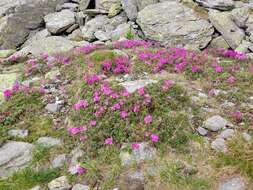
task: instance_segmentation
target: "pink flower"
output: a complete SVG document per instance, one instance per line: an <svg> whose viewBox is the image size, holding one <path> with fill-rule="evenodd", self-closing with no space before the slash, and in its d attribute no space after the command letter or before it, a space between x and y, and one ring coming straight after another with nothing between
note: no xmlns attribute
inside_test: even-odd
<svg viewBox="0 0 253 190"><path fill-rule="evenodd" d="M113 143L113 138L111 136L109 139L108 137L105 141L105 144L108 145L112 145Z"/></svg>
<svg viewBox="0 0 253 190"><path fill-rule="evenodd" d="M118 102L117 104L114 104L112 108L113 111L118 110L122 107L121 106Z"/></svg>
<svg viewBox="0 0 253 190"><path fill-rule="evenodd" d="M72 127L74 128L71 128L68 130L70 134L74 136L75 135L79 133L80 133L80 129L76 127Z"/></svg>
<svg viewBox="0 0 253 190"><path fill-rule="evenodd" d="M82 142L87 140L87 136L80 136L79 140Z"/></svg>
<svg viewBox="0 0 253 190"><path fill-rule="evenodd" d="M243 114L239 111L236 111L230 114L234 117L234 118L236 121L241 122L243 118Z"/></svg>
<svg viewBox="0 0 253 190"><path fill-rule="evenodd" d="M136 113L138 113L140 110L140 105L139 104L135 104L133 108L133 112Z"/></svg>
<svg viewBox="0 0 253 190"><path fill-rule="evenodd" d="M80 110L82 108L86 108L88 105L88 101L86 100L80 100L78 103L74 104L74 109L76 110Z"/></svg>
<svg viewBox="0 0 253 190"><path fill-rule="evenodd" d="M88 130L87 127L83 126L79 128L80 132L84 132Z"/></svg>
<svg viewBox="0 0 253 190"><path fill-rule="evenodd" d="M96 126L97 122L96 120L92 120L89 122L90 126Z"/></svg>
<svg viewBox="0 0 253 190"><path fill-rule="evenodd" d="M132 145L132 149L135 150L139 150L140 146L141 145L137 143L133 143Z"/></svg>
<svg viewBox="0 0 253 190"><path fill-rule="evenodd" d="M193 73L197 73L201 71L201 68L199 66L195 65L192 66L192 71Z"/></svg>
<svg viewBox="0 0 253 190"><path fill-rule="evenodd" d="M149 95L145 95L144 101L145 105L149 105L152 101L152 97Z"/></svg>
<svg viewBox="0 0 253 190"><path fill-rule="evenodd" d="M120 113L120 117L123 119L125 119L128 115L129 114L125 111L121 111Z"/></svg>
<svg viewBox="0 0 253 190"><path fill-rule="evenodd" d="M145 94L145 89L146 88L142 87L138 89L138 93L140 96L144 96Z"/></svg>
<svg viewBox="0 0 253 190"><path fill-rule="evenodd" d="M4 98L8 99L12 96L13 92L11 90L7 89L8 90L4 90L3 94Z"/></svg>
<svg viewBox="0 0 253 190"><path fill-rule="evenodd" d="M169 80L165 80L163 83L163 88L162 86L163 90L164 91L168 91L168 90L172 85L174 82L175 81Z"/></svg>
<svg viewBox="0 0 253 190"><path fill-rule="evenodd" d="M154 118L150 115L146 115L148 116L145 116L144 121L145 124L149 124L152 123L153 119Z"/></svg>
<svg viewBox="0 0 253 190"><path fill-rule="evenodd" d="M215 69L216 73L221 73L223 71L221 66L216 66Z"/></svg>
<svg viewBox="0 0 253 190"><path fill-rule="evenodd" d="M230 76L227 80L228 83L232 84L236 82L236 78L234 76Z"/></svg>
<svg viewBox="0 0 253 190"><path fill-rule="evenodd" d="M157 141L158 143L159 137L159 136L155 134L152 134L151 137L151 141L156 143Z"/></svg>
<svg viewBox="0 0 253 190"><path fill-rule="evenodd" d="M81 166L77 165L76 168L76 170L77 174L81 175L87 172L87 169L86 169Z"/></svg>

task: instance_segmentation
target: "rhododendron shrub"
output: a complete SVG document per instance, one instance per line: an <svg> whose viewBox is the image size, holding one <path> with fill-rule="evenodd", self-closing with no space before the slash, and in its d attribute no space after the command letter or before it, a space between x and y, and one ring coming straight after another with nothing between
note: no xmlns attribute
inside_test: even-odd
<svg viewBox="0 0 253 190"><path fill-rule="evenodd" d="M74 106L71 113L72 119L76 124L80 123L88 129L81 131L79 126L69 129L72 137L80 140L80 137L85 136L85 140L79 141L79 142L84 144L88 149L93 148L97 149L107 145L115 145L127 142L134 142L147 141L155 143L168 143L176 145L172 137L173 135L178 136L178 135L186 137L186 132L189 128L188 120L181 114L174 114L180 111L184 111L189 106L189 100L184 90L171 81L162 81L157 85L150 85L139 89L135 92L131 94L127 92L124 88L113 83L101 80L91 84L85 80L82 87L82 93L78 95L80 99L76 99L72 102ZM76 109L76 104L74 101L79 103L85 100L85 106L81 106L81 108ZM180 132L174 134L175 128L178 128ZM183 140L177 144L187 142Z"/></svg>

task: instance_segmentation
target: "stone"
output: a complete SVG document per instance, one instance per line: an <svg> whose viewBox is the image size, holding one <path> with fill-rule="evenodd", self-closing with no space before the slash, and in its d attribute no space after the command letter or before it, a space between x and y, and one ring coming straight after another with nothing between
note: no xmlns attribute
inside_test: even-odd
<svg viewBox="0 0 253 190"><path fill-rule="evenodd" d="M49 103L51 104L47 104L45 108L48 112L55 113L59 112L60 108L60 105L59 105L55 103Z"/></svg>
<svg viewBox="0 0 253 190"><path fill-rule="evenodd" d="M14 130L9 130L8 133L8 135L13 137L24 138L28 136L28 130L18 130L12 129Z"/></svg>
<svg viewBox="0 0 253 190"><path fill-rule="evenodd" d="M74 175L75 173L76 175L76 167L79 163L79 159L85 155L84 151L79 147L75 148L75 149L71 151L70 156L71 154L71 158L69 166L69 172Z"/></svg>
<svg viewBox="0 0 253 190"><path fill-rule="evenodd" d="M65 52L69 51L75 47L76 46L75 43L63 37L59 36L51 36L49 37L40 39L32 42L27 46L24 47L24 48L17 52L17 55L24 56L31 54L36 57L40 57L42 53L47 53L50 55Z"/></svg>
<svg viewBox="0 0 253 190"><path fill-rule="evenodd" d="M250 8L248 7L243 7L241 8L237 8L232 10L231 13L231 17L234 22L235 22L238 27L242 27L241 28L246 26L246 22L250 14Z"/></svg>
<svg viewBox="0 0 253 190"><path fill-rule="evenodd" d="M90 190L90 187L82 184L77 184L73 186L72 190Z"/></svg>
<svg viewBox="0 0 253 190"><path fill-rule="evenodd" d="M113 7L116 6L116 7L121 6L121 0L96 0L96 9L102 9L108 11Z"/></svg>
<svg viewBox="0 0 253 190"><path fill-rule="evenodd" d="M234 1L232 0L196 0L196 2L205 7L214 9L225 10L230 10L234 8Z"/></svg>
<svg viewBox="0 0 253 190"><path fill-rule="evenodd" d="M235 131L232 129L224 129L226 130L222 131L220 135L218 135L218 138L226 139L230 139L231 138L235 135Z"/></svg>
<svg viewBox="0 0 253 190"><path fill-rule="evenodd" d="M0 12L3 6L4 7L6 18L5 22L4 27L0 29L0 49L14 49L24 43L29 34L31 30L43 26L43 17L48 14L54 11L56 6L62 4L68 0L25 0L19 1L21 0L1 0L0 5ZM7 14L6 11L11 9L11 11L7 11Z"/></svg>
<svg viewBox="0 0 253 190"><path fill-rule="evenodd" d="M56 138L50 137L41 137L37 140L37 144L44 146L49 148L54 146L58 146L62 144L61 140Z"/></svg>
<svg viewBox="0 0 253 190"><path fill-rule="evenodd" d="M103 15L98 15L100 16L97 16L86 23L84 27L81 28L82 33L83 37L83 39L88 41L92 41L96 39L95 35L94 35L97 30L104 29L104 27L108 22L109 24L109 18L107 16Z"/></svg>
<svg viewBox="0 0 253 190"><path fill-rule="evenodd" d="M120 154L121 164L125 167L136 163L139 164L142 162L153 160L155 159L157 155L156 150L155 148L151 147L148 143L144 142L143 143L139 143L139 149L137 150L133 150L130 154L129 152L124 150L125 147L129 145L130 144L126 144L122 146L122 150Z"/></svg>
<svg viewBox="0 0 253 190"><path fill-rule="evenodd" d="M196 129L199 134L203 136L206 136L208 132L205 128L201 127L199 127Z"/></svg>
<svg viewBox="0 0 253 190"><path fill-rule="evenodd" d="M66 159L66 154L61 154L57 156L52 160L52 162L51 163L53 168L59 168L64 166Z"/></svg>
<svg viewBox="0 0 253 190"><path fill-rule="evenodd" d="M218 190L246 190L246 185L244 181L241 177L234 177L230 179L228 179L225 181L220 183L218 187Z"/></svg>
<svg viewBox="0 0 253 190"><path fill-rule="evenodd" d="M30 189L31 190L42 190L41 186L36 186Z"/></svg>
<svg viewBox="0 0 253 190"><path fill-rule="evenodd" d="M86 17L88 16L82 12L77 12L75 16L76 16L76 20L77 24L81 27L82 26L84 26Z"/></svg>
<svg viewBox="0 0 253 190"><path fill-rule="evenodd" d="M115 41L120 39L124 37L127 37L128 33L129 33L134 36L133 37L134 39L137 35L136 36L136 31L133 29L129 23L126 23L118 25L116 29L112 31L111 36L112 41Z"/></svg>
<svg viewBox="0 0 253 190"><path fill-rule="evenodd" d="M244 132L242 134L243 139L248 142L250 142L252 138L248 133Z"/></svg>
<svg viewBox="0 0 253 190"><path fill-rule="evenodd" d="M249 48L252 46L251 42L244 40L243 40L241 44L234 50L238 52L248 53L249 52Z"/></svg>
<svg viewBox="0 0 253 190"><path fill-rule="evenodd" d="M135 171L131 172L127 172L126 174L122 174L120 177L119 182L119 189L122 190L144 190L144 176L142 172L138 171Z"/></svg>
<svg viewBox="0 0 253 190"><path fill-rule="evenodd" d="M130 19L128 20L134 21L136 20L138 13L137 1L135 0L121 0L122 7L125 12L126 12L127 16Z"/></svg>
<svg viewBox="0 0 253 190"><path fill-rule="evenodd" d="M66 30L66 33L71 33L79 27L79 25L78 24L74 24Z"/></svg>
<svg viewBox="0 0 253 190"><path fill-rule="evenodd" d="M78 29L74 30L69 36L68 34L68 39L74 41L82 41L83 40L82 35L82 33L80 29Z"/></svg>
<svg viewBox="0 0 253 190"><path fill-rule="evenodd" d="M121 83L119 84L122 85L125 89L126 87L126 89L129 93L133 93L134 92L140 88L141 88L153 83L157 83L157 81L155 80L137 80L135 81L129 81Z"/></svg>
<svg viewBox="0 0 253 190"><path fill-rule="evenodd" d="M111 37L110 33L108 33L102 30L97 30L94 34L94 35L98 40L102 41L106 41L110 39Z"/></svg>
<svg viewBox="0 0 253 190"><path fill-rule="evenodd" d="M136 0L137 2L137 6L139 11L145 8L146 6L158 3L158 0Z"/></svg>
<svg viewBox="0 0 253 190"><path fill-rule="evenodd" d="M66 176L62 176L60 177L55 179L48 184L48 186L49 190L69 190L71 189L71 185L70 185L68 180Z"/></svg>
<svg viewBox="0 0 253 190"><path fill-rule="evenodd" d="M227 146L226 148L225 140L221 138L218 138L214 140L211 144L211 148L219 152L227 152Z"/></svg>
<svg viewBox="0 0 253 190"><path fill-rule="evenodd" d="M6 58L10 56L16 52L16 50L12 49L8 49L10 50L0 50L0 58Z"/></svg>
<svg viewBox="0 0 253 190"><path fill-rule="evenodd" d="M66 30L75 23L75 16L73 12L69 10L63 10L60 12L52 13L45 16L44 18L46 25L47 30L53 34L58 34Z"/></svg>
<svg viewBox="0 0 253 190"><path fill-rule="evenodd" d="M218 48L229 49L229 45L228 44L224 39L222 36L217 36L219 37L214 38L211 42L209 46L211 48Z"/></svg>
<svg viewBox="0 0 253 190"><path fill-rule="evenodd" d="M76 3L65 3L61 5L60 8L63 9L68 9L72 11L77 11L78 10L78 6L80 6Z"/></svg>
<svg viewBox="0 0 253 190"><path fill-rule="evenodd" d="M90 0L80 0L79 5L79 9L82 11L87 9L90 3Z"/></svg>
<svg viewBox="0 0 253 190"><path fill-rule="evenodd" d="M29 37L27 41L22 45L23 47L27 46L33 42L39 40L41 40L47 37L51 36L51 33L46 29L39 31L34 34L33 36Z"/></svg>
<svg viewBox="0 0 253 190"><path fill-rule="evenodd" d="M146 7L138 13L137 22L142 30L146 38L151 40L155 40L160 42L166 46L184 46L189 43L199 49L205 48L211 40L214 29L212 25L206 20L201 18L194 13L192 9L178 2L174 1L168 1L161 3L153 4Z"/></svg>
<svg viewBox="0 0 253 190"><path fill-rule="evenodd" d="M204 128L205 128L211 131L215 132L225 128L228 123L227 120L226 120L220 116L218 115L214 115L216 116L213 116L209 118L205 121L204 122L203 124Z"/></svg>
<svg viewBox="0 0 253 190"><path fill-rule="evenodd" d="M231 48L235 49L241 44L243 39L244 39L245 35L244 31L237 26L232 20L231 18L231 14L228 12L221 12L214 10L210 10L209 13L209 18L214 27L218 30L229 45Z"/></svg>
<svg viewBox="0 0 253 190"><path fill-rule="evenodd" d="M34 147L32 144L24 142L10 141L0 147L0 177L6 177L10 176L13 172L17 171L26 167L32 159L32 151Z"/></svg>

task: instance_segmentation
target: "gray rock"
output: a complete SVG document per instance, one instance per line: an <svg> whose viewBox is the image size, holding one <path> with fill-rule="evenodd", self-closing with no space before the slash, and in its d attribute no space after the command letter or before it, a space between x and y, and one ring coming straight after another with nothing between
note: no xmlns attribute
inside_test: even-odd
<svg viewBox="0 0 253 190"><path fill-rule="evenodd" d="M198 16L188 7L180 3L173 1L166 2L159 3L147 6L143 10L138 13L137 22L141 28L146 38L158 41L167 46L179 46L177 45L185 46L186 44L190 44L200 49L204 49L211 40L214 30L212 26L208 21L203 19Z"/></svg>
<svg viewBox="0 0 253 190"><path fill-rule="evenodd" d="M137 2L136 0L121 0L122 5L123 9L126 13L128 18L129 18L129 20L135 21L137 17L138 13Z"/></svg>
<svg viewBox="0 0 253 190"><path fill-rule="evenodd" d="M232 20L231 18L231 14L228 12L221 12L213 10L210 10L209 13L209 18L214 27L221 33L223 37L229 45L231 48L235 49L241 44L243 39L244 39L245 35L244 31L237 26Z"/></svg>
<svg viewBox="0 0 253 190"><path fill-rule="evenodd" d="M82 11L87 9L90 3L90 0L80 0L79 5L79 9Z"/></svg>
<svg viewBox="0 0 253 190"><path fill-rule="evenodd" d="M232 129L224 129L226 130L222 131L220 135L218 135L218 138L226 139L230 139L231 138L235 135L235 131Z"/></svg>
<svg viewBox="0 0 253 190"><path fill-rule="evenodd" d="M59 105L55 103L49 103L51 104L47 104L45 108L46 110L52 113L54 113L59 112L60 108L60 105Z"/></svg>
<svg viewBox="0 0 253 190"><path fill-rule="evenodd" d="M138 9L139 11L145 8L146 6L154 4L160 2L157 0L136 0L137 2Z"/></svg>
<svg viewBox="0 0 253 190"><path fill-rule="evenodd" d="M90 190L90 187L82 184L77 184L73 186L72 190Z"/></svg>
<svg viewBox="0 0 253 190"><path fill-rule="evenodd" d="M81 27L82 25L83 27L85 23L85 19L87 18L87 15L82 12L77 12L76 15L76 20L77 24Z"/></svg>
<svg viewBox="0 0 253 190"><path fill-rule="evenodd" d="M79 159L85 155L84 151L80 148L79 147L75 148L75 149L71 151L70 155L71 155L70 165L69 168L69 172L72 174L76 174L76 169L75 169L76 167L79 163Z"/></svg>
<svg viewBox="0 0 253 190"><path fill-rule="evenodd" d="M79 25L78 24L74 24L66 30L66 33L71 33L79 27Z"/></svg>
<svg viewBox="0 0 253 190"><path fill-rule="evenodd" d="M28 136L28 130L9 130L8 133L9 136L15 137L24 138Z"/></svg>
<svg viewBox="0 0 253 190"><path fill-rule="evenodd" d="M96 8L99 9L103 9L107 11L111 11L109 10L112 9L114 7L121 6L121 0L96 0Z"/></svg>
<svg viewBox="0 0 253 190"><path fill-rule="evenodd" d="M231 13L231 17L234 22L235 22L238 27L244 27L246 26L246 22L250 14L250 8L245 6L245 7L233 9Z"/></svg>
<svg viewBox="0 0 253 190"><path fill-rule="evenodd" d="M204 122L203 124L204 128L209 129L207 130L213 131L215 132L225 128L228 123L227 120L226 120L220 116L218 115L214 115L216 116L213 116L209 118L205 121Z"/></svg>
<svg viewBox="0 0 253 190"><path fill-rule="evenodd" d="M250 142L252 138L248 133L244 132L242 133L242 137L243 137L245 141Z"/></svg>
<svg viewBox="0 0 253 190"><path fill-rule="evenodd" d="M50 33L51 32L53 34L57 34L62 32L69 28L71 26L75 23L75 16L73 12L69 10L63 10L60 12L52 13L45 16L44 19L46 23L46 27Z"/></svg>
<svg viewBox="0 0 253 190"><path fill-rule="evenodd" d="M199 127L196 129L199 134L203 136L206 136L208 132L205 128L201 127Z"/></svg>
<svg viewBox="0 0 253 190"><path fill-rule="evenodd" d="M83 40L82 35L82 33L80 29L78 29L74 30L69 36L68 34L68 39L74 41L82 41Z"/></svg>
<svg viewBox="0 0 253 190"><path fill-rule="evenodd" d="M252 45L252 43L248 41L244 40L243 40L241 44L234 50L238 52L248 53L249 51L249 49Z"/></svg>
<svg viewBox="0 0 253 190"><path fill-rule="evenodd" d="M102 41L106 41L110 39L111 37L110 33L108 33L102 30L97 30L94 34L94 35L98 40Z"/></svg>
<svg viewBox="0 0 253 190"><path fill-rule="evenodd" d="M69 190L71 189L71 185L70 185L68 180L66 176L62 176L60 177L55 179L48 184L48 186L49 190Z"/></svg>
<svg viewBox="0 0 253 190"><path fill-rule="evenodd" d="M58 146L62 144L61 140L56 138L50 137L41 137L37 140L37 144L47 147L49 147Z"/></svg>
<svg viewBox="0 0 253 190"><path fill-rule="evenodd" d="M140 88L147 86L148 84L157 83L157 81L155 80L137 80L135 81L129 81L121 83L119 84L122 85L125 89L126 87L126 89L129 93L133 93L134 92Z"/></svg>
<svg viewBox="0 0 253 190"><path fill-rule="evenodd" d="M26 167L32 159L32 151L34 146L32 144L23 142L9 141L1 147L0 148L0 177L7 177L11 175L14 172Z"/></svg>
<svg viewBox="0 0 253 190"><path fill-rule="evenodd" d="M240 177L234 177L232 178L227 180L221 183L220 184L218 188L218 190L246 190L246 185L242 178Z"/></svg>
<svg viewBox="0 0 253 190"><path fill-rule="evenodd" d="M30 189L31 190L41 190L43 189L39 186L36 186Z"/></svg>
<svg viewBox="0 0 253 190"><path fill-rule="evenodd" d="M65 0L22 0L23 1L17 0L1 0L0 5L0 12L5 12L6 16L6 20L3 28L0 29L0 49L10 49L15 48L22 44L26 39L32 29L35 29L43 25L43 16L55 10L56 5L62 4L68 0ZM7 14L6 10L12 10ZM2 7L6 7L3 10Z"/></svg>
<svg viewBox="0 0 253 190"><path fill-rule="evenodd" d="M51 34L47 29L46 29L36 32L33 36L29 37L27 41L22 45L24 47L29 45L33 42L39 40L41 40L52 35Z"/></svg>
<svg viewBox="0 0 253 190"><path fill-rule="evenodd" d="M26 55L31 54L35 56L36 57L40 57L42 53L47 53L51 55L54 54L65 52L69 51L75 47L76 45L75 43L67 39L60 36L51 36L49 37L40 39L32 42L27 46L26 46L18 52L17 51L17 55L24 56L28 56Z"/></svg>
<svg viewBox="0 0 253 190"><path fill-rule="evenodd" d="M63 166L64 166L66 159L66 154L61 154L57 156L52 160L52 162L51 163L53 168L59 168Z"/></svg>
<svg viewBox="0 0 253 190"><path fill-rule="evenodd" d="M226 148L225 140L221 138L218 138L214 140L211 144L211 148L219 152L227 152L227 146Z"/></svg>
<svg viewBox="0 0 253 190"><path fill-rule="evenodd" d="M147 143L143 142L144 143L139 143L140 146L138 150L133 150L132 153L128 153L130 152L124 150L124 149L127 145L128 144L123 145L122 150L120 154L120 157L122 166L128 166L136 163L138 164L142 162L153 160L157 157L156 149L152 147Z"/></svg>
<svg viewBox="0 0 253 190"><path fill-rule="evenodd" d="M68 9L72 11L77 11L78 9L78 7L79 5L75 3L65 3L60 6L60 10L64 9Z"/></svg>
<svg viewBox="0 0 253 190"><path fill-rule="evenodd" d="M143 173L139 171L134 171L136 172L127 172L126 174L122 174L120 177L119 182L119 189L122 190L144 190L144 177Z"/></svg>
<svg viewBox="0 0 253 190"><path fill-rule="evenodd" d="M196 2L197 2L201 5L205 7L210 8L222 10L231 10L234 6L234 1L232 0L196 0Z"/></svg>
<svg viewBox="0 0 253 190"><path fill-rule="evenodd" d="M218 48L229 49L229 45L228 44L224 39L222 36L217 36L219 37L214 38L211 42L209 47L212 48Z"/></svg>

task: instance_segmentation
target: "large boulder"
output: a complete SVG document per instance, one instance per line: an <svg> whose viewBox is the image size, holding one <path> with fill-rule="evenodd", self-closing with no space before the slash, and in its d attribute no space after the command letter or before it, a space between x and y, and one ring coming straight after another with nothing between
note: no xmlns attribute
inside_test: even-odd
<svg viewBox="0 0 253 190"><path fill-rule="evenodd" d="M123 9L126 13L128 18L130 19L128 20L134 20L132 21L136 20L138 14L137 1L135 0L121 0L122 5Z"/></svg>
<svg viewBox="0 0 253 190"><path fill-rule="evenodd" d="M137 22L148 39L155 40L160 42L165 45L169 46L184 45L190 44L196 47L201 49L206 47L209 42L211 41L214 30L211 24L207 20L203 19L196 15L192 9L178 2L172 1L167 2L159 3L147 6L143 10L138 13Z"/></svg>
<svg viewBox="0 0 253 190"><path fill-rule="evenodd" d="M201 5L205 7L210 8L222 10L229 10L233 8L234 6L234 1L232 0L196 0L196 2L197 2Z"/></svg>
<svg viewBox="0 0 253 190"><path fill-rule="evenodd" d="M67 9L65 10L60 11L62 12L51 13L45 16L44 18L46 25L47 30L53 34L57 34L62 32L69 28L71 26L75 23L75 17L74 12L71 11Z"/></svg>
<svg viewBox="0 0 253 190"><path fill-rule="evenodd" d="M245 35L244 31L237 26L232 20L231 18L231 14L228 12L220 12L215 10L211 10L210 12L209 10L209 18L211 22L214 26L222 35L231 48L236 49L241 43L245 36Z"/></svg>
<svg viewBox="0 0 253 190"><path fill-rule="evenodd" d="M32 151L34 146L32 144L23 142L10 141L2 146L1 148L0 146L0 177L7 177L11 175L14 172L27 166L28 164L32 159Z"/></svg>
<svg viewBox="0 0 253 190"><path fill-rule="evenodd" d="M160 2L157 0L136 0L137 2L138 10L141 10L145 8L146 6Z"/></svg>
<svg viewBox="0 0 253 190"><path fill-rule="evenodd" d="M1 26L2 21L0 21L0 49L6 49L15 48L21 45L26 39L32 29L35 29L43 25L43 17L51 12L55 10L56 5L60 5L68 0L10 0L1 0L0 5L0 10L5 17L5 23L3 27Z"/></svg>

